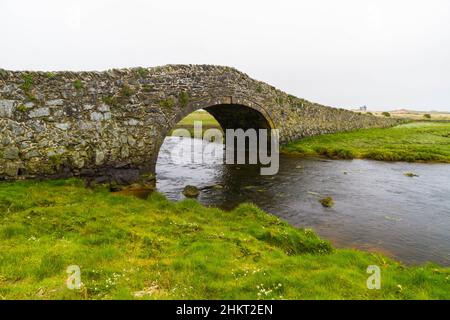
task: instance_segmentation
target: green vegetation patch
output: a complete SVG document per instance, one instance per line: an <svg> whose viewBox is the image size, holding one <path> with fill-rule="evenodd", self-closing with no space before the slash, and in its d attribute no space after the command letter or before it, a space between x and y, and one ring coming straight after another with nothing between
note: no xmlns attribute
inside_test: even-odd
<svg viewBox="0 0 450 320"><path fill-rule="evenodd" d="M149 70L145 68L141 67L139 67L135 69L136 71L136 73L139 77L144 78L148 76L149 74Z"/></svg>
<svg viewBox="0 0 450 320"><path fill-rule="evenodd" d="M389 128L365 129L354 131L310 137L298 140L290 143L281 150L285 153L297 154L309 156L321 156L334 159L341 159L364 158L385 161L436 162L450 162L450 123L432 122L414 122Z"/></svg>
<svg viewBox="0 0 450 320"><path fill-rule="evenodd" d="M135 92L130 86L125 84L125 85L122 86L120 93L122 97L128 97L132 96Z"/></svg>
<svg viewBox="0 0 450 320"><path fill-rule="evenodd" d="M22 74L22 78L23 82L21 86L22 89L25 93L30 92L34 83L34 78L32 74L24 73L26 74Z"/></svg>
<svg viewBox="0 0 450 320"><path fill-rule="evenodd" d="M175 104L175 100L171 97L168 98L160 101L159 100L159 105L163 108L172 108Z"/></svg>
<svg viewBox="0 0 450 320"><path fill-rule="evenodd" d="M21 88L25 95L27 99L27 101L32 101L30 102L38 103L39 102L37 98L33 95L32 90L34 83L34 78L32 74L26 73L24 74L22 74L22 78L23 82L21 86Z"/></svg>
<svg viewBox="0 0 450 320"><path fill-rule="evenodd" d="M45 75L46 78L49 79L54 79L56 77L56 73L52 72L46 72Z"/></svg>
<svg viewBox="0 0 450 320"><path fill-rule="evenodd" d="M77 79L73 81L73 85L76 90L80 90L83 89L84 85L82 81L78 79Z"/></svg>
<svg viewBox="0 0 450 320"><path fill-rule="evenodd" d="M230 212L203 206L191 199L174 203L156 192L147 200L112 194L105 188L86 189L80 180L0 182L0 297L4 299L248 299L450 299L450 269L430 264L414 267L406 267L381 255L353 250L333 249L329 243L321 239L311 230L298 229L250 204L245 204ZM66 288L67 266L79 265L83 286L79 291ZM369 290L366 286L368 265L378 265L381 269L381 290Z"/></svg>
<svg viewBox="0 0 450 320"><path fill-rule="evenodd" d="M113 96L109 95L107 96L103 96L102 98L102 102L110 106L114 106L117 105L117 99Z"/></svg>
<svg viewBox="0 0 450 320"><path fill-rule="evenodd" d="M179 95L178 99L180 106L184 108L185 107L188 105L189 101L189 94L185 91L181 91Z"/></svg>

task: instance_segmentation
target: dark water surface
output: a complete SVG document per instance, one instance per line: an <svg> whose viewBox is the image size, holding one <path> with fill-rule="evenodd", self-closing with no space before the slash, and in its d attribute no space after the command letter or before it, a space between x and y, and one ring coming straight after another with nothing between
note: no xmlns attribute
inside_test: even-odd
<svg viewBox="0 0 450 320"><path fill-rule="evenodd" d="M187 138L167 137L160 152L157 167L157 188L169 198L176 200L184 198L181 192L185 185L194 185L200 188L205 187L198 198L201 203L226 209L231 209L243 202L250 202L298 227L312 228L322 237L329 240L338 247L349 247L381 252L411 265L431 261L446 266L450 265L450 164L395 163L364 160L331 160L299 158L281 155L279 173L274 176L261 176L257 165L226 165L218 163L204 164L178 164L173 162L203 153L198 150L189 154L173 156L173 150L181 146L190 146L193 140ZM210 143L208 149L215 151L216 155L203 154L206 160L223 159L223 145ZM317 200L324 196L331 196L336 204L331 208L324 208ZM406 177L405 172L414 172L419 177Z"/></svg>

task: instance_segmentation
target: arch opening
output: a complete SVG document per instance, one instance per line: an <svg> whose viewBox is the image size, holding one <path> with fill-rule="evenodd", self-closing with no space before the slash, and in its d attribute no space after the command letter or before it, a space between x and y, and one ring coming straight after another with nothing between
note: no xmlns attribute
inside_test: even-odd
<svg viewBox="0 0 450 320"><path fill-rule="evenodd" d="M191 184L203 188L208 188L210 183L221 181L229 174L230 170L234 170L239 165L230 165L225 163L225 136L226 129L241 129L245 131L253 128L257 134L259 129L266 129L270 138L272 126L270 120L258 110L241 104L214 104L194 111L181 119L168 133L160 147L155 165L156 180L157 188L173 199L179 199L184 186ZM220 130L224 139L220 141L207 141L193 138L195 121L202 121L202 138L208 129ZM189 151L182 156L187 160L184 164L174 152L183 147L187 147ZM191 133L188 137L172 136L175 129L185 129ZM245 139L245 147L250 144L250 139ZM200 155L202 160L198 163L195 158ZM203 145L199 148L194 148L199 143ZM225 176L221 180L219 176ZM254 164L244 164L252 166Z"/></svg>

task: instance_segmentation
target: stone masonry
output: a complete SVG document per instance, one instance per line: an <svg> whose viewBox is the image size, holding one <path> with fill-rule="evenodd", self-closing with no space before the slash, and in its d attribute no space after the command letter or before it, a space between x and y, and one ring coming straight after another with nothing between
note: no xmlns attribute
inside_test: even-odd
<svg viewBox="0 0 450 320"><path fill-rule="evenodd" d="M0 70L0 179L49 178L79 176L99 182L111 182L122 184L145 181L153 176L159 149L165 137L183 117L198 109L207 109L219 122L223 128L279 128L281 144L308 136L365 128L390 126L396 123L394 119L385 119L369 115L361 115L351 111L329 107L307 101L285 93L265 83L252 79L245 74L229 67L207 65L168 65L162 67L110 70L102 72L21 72Z"/></svg>

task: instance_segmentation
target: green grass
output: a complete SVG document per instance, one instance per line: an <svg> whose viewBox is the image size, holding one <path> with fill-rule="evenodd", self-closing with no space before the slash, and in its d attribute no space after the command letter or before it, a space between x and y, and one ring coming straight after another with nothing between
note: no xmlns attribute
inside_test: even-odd
<svg viewBox="0 0 450 320"><path fill-rule="evenodd" d="M430 122L414 122L393 127L381 129L367 129L344 133L331 134L305 138L291 143L283 148L283 153L299 154L309 156L322 156L339 159L366 158L370 159L388 161L431 162L450 162L450 123Z"/></svg>
<svg viewBox="0 0 450 320"><path fill-rule="evenodd" d="M78 79L77 79L73 81L73 85L76 90L80 90L83 89L84 86L82 81Z"/></svg>
<svg viewBox="0 0 450 320"><path fill-rule="evenodd" d="M211 127L215 127L220 128L219 124L213 116L209 113L205 111L201 110L192 113L187 116L180 121L177 125L178 126L192 126L193 128L194 122L195 121L202 121L202 125Z"/></svg>
<svg viewBox="0 0 450 320"><path fill-rule="evenodd" d="M222 130L221 126L217 121L211 114L206 111L202 110L198 110L190 114L184 118L176 125L175 129L186 129L190 132L191 136L194 136L194 121L202 121L202 134L209 129L217 129ZM172 131L170 134L174 133Z"/></svg>
<svg viewBox="0 0 450 320"><path fill-rule="evenodd" d="M130 299L135 298L166 299L319 299L450 299L450 270L432 264L416 267L406 267L381 255L353 250L333 249L328 242L318 238L313 231L297 229L249 204L245 204L230 212L204 207L193 199L174 203L155 193L147 200L110 194L106 188L86 189L80 180L0 182L0 299ZM70 290L66 288L66 267L77 264L81 269L82 290ZM368 265L378 265L381 269L381 290L366 289Z"/></svg>

